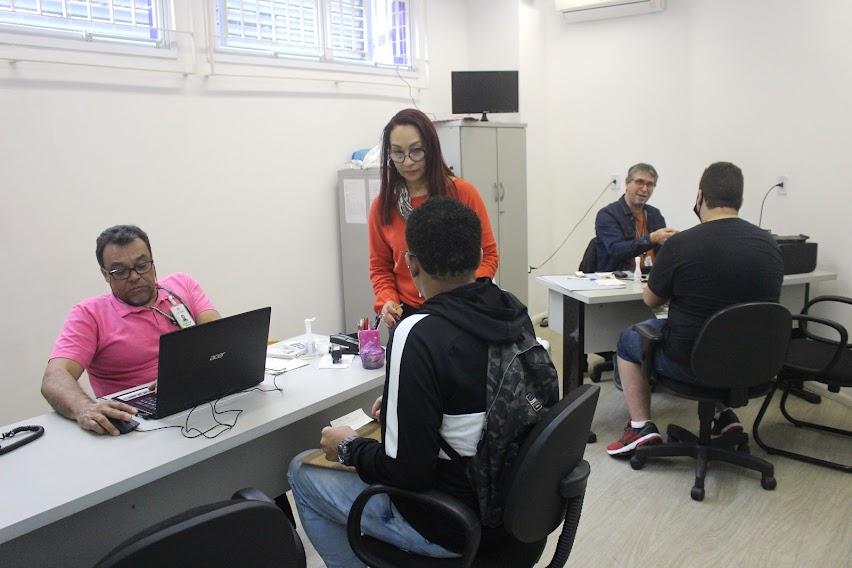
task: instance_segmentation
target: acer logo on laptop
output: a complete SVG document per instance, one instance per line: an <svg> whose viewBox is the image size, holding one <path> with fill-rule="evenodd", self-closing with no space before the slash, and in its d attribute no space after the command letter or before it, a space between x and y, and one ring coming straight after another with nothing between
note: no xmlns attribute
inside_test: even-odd
<svg viewBox="0 0 852 568"><path fill-rule="evenodd" d="M223 358L226 352L222 352L220 353L214 354L210 356L209 361L214 361Z"/></svg>

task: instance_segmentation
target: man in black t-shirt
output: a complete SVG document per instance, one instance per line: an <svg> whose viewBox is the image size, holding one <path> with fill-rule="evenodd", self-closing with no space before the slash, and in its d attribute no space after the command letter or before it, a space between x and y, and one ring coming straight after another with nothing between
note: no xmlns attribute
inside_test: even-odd
<svg viewBox="0 0 852 568"><path fill-rule="evenodd" d="M702 176L694 210L702 224L671 237L659 252L642 299L651 308L669 302L668 320L649 320L663 332L663 343L654 356L654 369L675 380L687 382L695 381L690 368L690 358L693 344L704 323L711 315L728 306L748 301L778 301L783 275L783 262L780 250L769 233L738 217L743 195L742 171L732 163L718 162L709 166ZM617 362L630 417L622 438L606 447L610 455L630 455L637 446L662 442L657 426L651 421L649 385L641 373L641 342L637 332L629 328L622 332L617 349ZM716 412L712 433L714 437L743 430L739 420L729 407Z"/></svg>

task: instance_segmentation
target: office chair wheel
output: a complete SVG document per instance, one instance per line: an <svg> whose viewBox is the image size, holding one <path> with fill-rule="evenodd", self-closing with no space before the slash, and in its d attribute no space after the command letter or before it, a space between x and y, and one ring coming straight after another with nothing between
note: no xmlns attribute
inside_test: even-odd
<svg viewBox="0 0 852 568"><path fill-rule="evenodd" d="M705 494L705 488L701 487L694 486L691 490L691 498L696 501L703 501Z"/></svg>
<svg viewBox="0 0 852 568"><path fill-rule="evenodd" d="M772 476L763 476L761 479L761 486L766 490L773 490L777 487L777 483L776 479Z"/></svg>
<svg viewBox="0 0 852 568"><path fill-rule="evenodd" d="M633 470L641 470L644 466L646 462L646 458L638 454L634 454L630 460L630 464Z"/></svg>
<svg viewBox="0 0 852 568"><path fill-rule="evenodd" d="M737 452L740 452L748 454L750 453L750 447L748 443L747 442L745 443L739 444L736 449Z"/></svg>
<svg viewBox="0 0 852 568"><path fill-rule="evenodd" d="M596 366L589 374L590 380L594 383L600 383L601 379L601 370L600 372Z"/></svg>

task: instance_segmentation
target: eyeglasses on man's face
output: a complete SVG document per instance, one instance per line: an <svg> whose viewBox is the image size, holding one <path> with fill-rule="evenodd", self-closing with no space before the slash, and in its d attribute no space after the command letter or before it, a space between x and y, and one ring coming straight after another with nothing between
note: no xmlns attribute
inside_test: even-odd
<svg viewBox="0 0 852 568"><path fill-rule="evenodd" d="M396 163L403 163L408 156L412 162L417 162L421 161L425 158L426 152L424 148L415 148L410 150L407 153L400 150L391 151L389 155L392 161Z"/></svg>
<svg viewBox="0 0 852 568"><path fill-rule="evenodd" d="M140 276L150 271L154 266L153 260L141 260L132 267L120 267L106 272L114 280L127 280L130 276L131 272L135 272Z"/></svg>
<svg viewBox="0 0 852 568"><path fill-rule="evenodd" d="M644 186L650 189L654 189L656 185L656 182L651 180L637 179L632 179L628 181L631 183L633 183L639 186Z"/></svg>

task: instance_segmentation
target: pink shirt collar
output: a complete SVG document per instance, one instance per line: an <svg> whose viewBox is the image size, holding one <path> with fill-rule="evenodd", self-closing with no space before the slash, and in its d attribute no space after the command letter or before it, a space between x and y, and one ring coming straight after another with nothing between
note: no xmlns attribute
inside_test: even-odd
<svg viewBox="0 0 852 568"><path fill-rule="evenodd" d="M128 304L117 298L114 294L110 293L109 298L111 304L117 313L123 318L130 314L142 312L151 309L150 306L133 306ZM158 306L167 300L170 293L160 287L157 291L158 293L157 301L154 305Z"/></svg>

